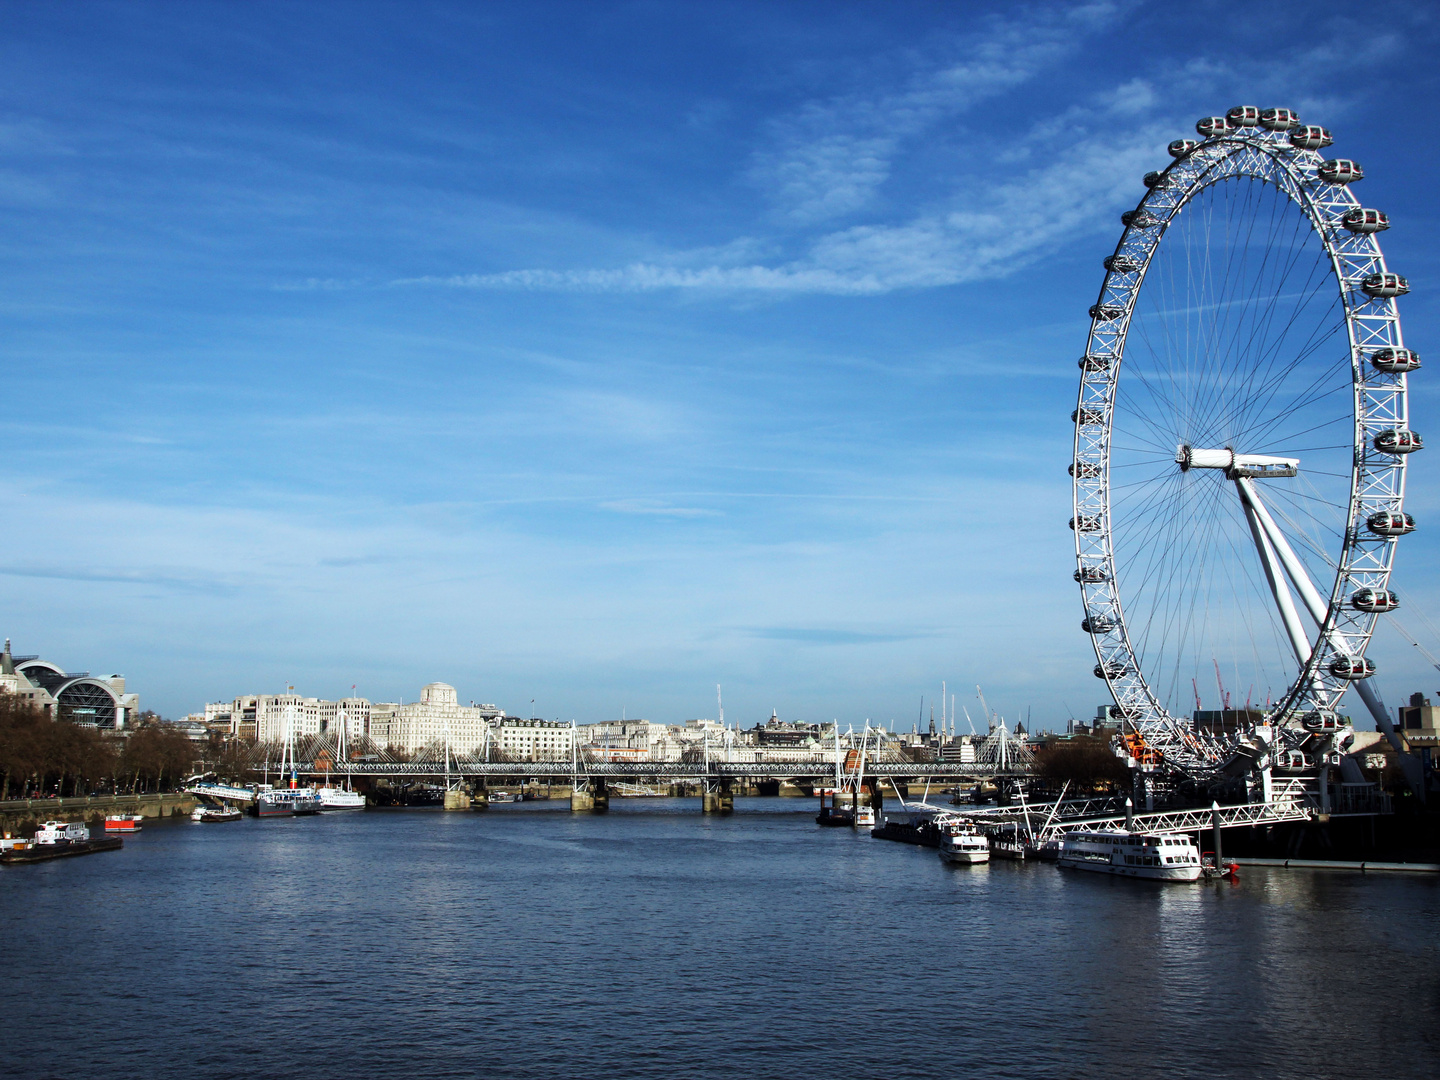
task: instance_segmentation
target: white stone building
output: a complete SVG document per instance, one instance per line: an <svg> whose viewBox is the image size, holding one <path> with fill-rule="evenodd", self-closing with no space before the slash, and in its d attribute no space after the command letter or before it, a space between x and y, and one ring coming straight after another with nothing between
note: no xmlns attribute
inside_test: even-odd
<svg viewBox="0 0 1440 1080"><path fill-rule="evenodd" d="M447 739L453 751L462 754L474 753L485 747L490 722L504 719L504 712L491 704L462 706L458 704L456 689L448 684L436 682L422 688L420 700L414 703L375 703L369 707L370 737L377 745L411 754L430 744Z"/></svg>
<svg viewBox="0 0 1440 1080"><path fill-rule="evenodd" d="M571 760L575 728L566 722L501 716L495 726L495 744L506 758L518 761L540 761Z"/></svg>
<svg viewBox="0 0 1440 1080"><path fill-rule="evenodd" d="M271 695L244 695L229 702L207 703L203 721L212 731L228 720L230 734L256 738L262 741L278 741L284 738L287 720L292 724L295 738L335 732L342 721L346 724L348 738L357 739L369 734L371 702L363 698L353 697L334 701L288 693Z"/></svg>

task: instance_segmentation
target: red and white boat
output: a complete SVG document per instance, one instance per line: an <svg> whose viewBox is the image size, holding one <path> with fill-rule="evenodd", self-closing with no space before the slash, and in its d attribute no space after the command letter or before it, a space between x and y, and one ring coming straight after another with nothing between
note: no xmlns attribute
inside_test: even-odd
<svg viewBox="0 0 1440 1080"><path fill-rule="evenodd" d="M104 831L108 833L128 833L140 831L144 817L138 815L107 815L104 820Z"/></svg>

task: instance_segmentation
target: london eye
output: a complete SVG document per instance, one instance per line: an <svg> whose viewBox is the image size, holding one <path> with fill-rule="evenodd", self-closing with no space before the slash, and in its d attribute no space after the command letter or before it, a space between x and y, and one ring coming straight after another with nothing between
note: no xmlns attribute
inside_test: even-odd
<svg viewBox="0 0 1440 1080"><path fill-rule="evenodd" d="M1130 752L1192 775L1211 774L1248 746L1250 765L1303 771L1333 765L1353 734L1340 702L1353 685L1378 717L1384 712L1367 681L1376 669L1365 653L1377 620L1399 604L1389 582L1396 549L1416 524L1403 508L1406 459L1423 441L1409 426L1406 377L1421 365L1403 339L1396 301L1409 283L1387 265L1378 240L1388 216L1360 202L1353 189L1365 172L1351 159L1327 156L1332 134L1285 108L1239 107L1197 123L1198 138L1171 142L1169 167L1144 175L1145 196L1122 217L1124 233L1108 258L1083 357L1074 423L1072 530L1084 613L1080 628L1094 642L1096 676L1108 686ZM1193 722L1208 698L1222 722L1207 732Z"/></svg>

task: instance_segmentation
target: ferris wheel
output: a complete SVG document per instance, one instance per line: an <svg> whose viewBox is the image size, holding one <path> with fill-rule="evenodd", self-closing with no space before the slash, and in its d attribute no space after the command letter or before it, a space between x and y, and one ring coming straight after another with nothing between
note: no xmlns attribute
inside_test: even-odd
<svg viewBox="0 0 1440 1080"><path fill-rule="evenodd" d="M1076 570L1097 662L1093 673L1108 685L1132 748L1186 771L1213 769L1227 753L1222 731L1271 724L1275 762L1301 769L1332 762L1349 729L1337 707L1352 683L1377 714L1379 701L1364 681L1376 671L1364 654L1378 617L1399 605L1388 583L1397 543L1416 526L1403 507L1406 456L1423 445L1409 425L1405 381L1421 360L1404 346L1396 301L1409 284L1387 267L1377 236L1390 226L1386 214L1363 206L1351 190L1364 172L1353 160L1326 158L1332 135L1283 108L1240 107L1197 123L1200 139L1171 142L1172 165L1145 175L1146 196L1122 217L1125 232L1109 257L1081 368L1072 462ZM1197 729L1198 712L1218 719L1210 734Z"/></svg>

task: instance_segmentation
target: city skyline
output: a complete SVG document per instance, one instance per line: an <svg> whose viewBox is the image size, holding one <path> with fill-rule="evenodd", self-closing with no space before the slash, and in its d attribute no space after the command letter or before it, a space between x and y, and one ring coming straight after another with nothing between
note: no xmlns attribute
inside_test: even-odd
<svg viewBox="0 0 1440 1080"><path fill-rule="evenodd" d="M1101 264L1169 141L1233 104L1287 105L1335 132L1337 152L1365 163L1364 200L1391 214L1386 256L1412 283L1401 305L1407 343L1434 352L1437 216L1427 200L1437 152L1413 122L1435 98L1435 22L1426 9L1388 13L1383 29L1337 5L1275 5L1247 15L1253 33L1197 40L1198 14L1125 3L953 10L930 5L549 6L557 18L459 6L162 5L8 6L1 190L8 214L4 318L10 408L0 420L10 493L0 633L60 664L125 673L148 706L173 717L263 687L392 701L437 678L503 708L583 722L640 713L656 720L712 715L717 682L734 716L909 723L944 678L965 705L979 682L997 712L1062 724L1103 700L1071 575L1069 410ZM1406 503L1422 526L1400 549L1394 583L1407 611L1436 606L1435 465L1415 454ZM1385 625L1370 651L1391 707L1438 677L1401 636ZM1434 379L1414 379L1413 426L1433 430Z"/></svg>

